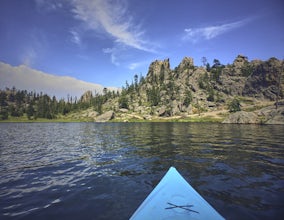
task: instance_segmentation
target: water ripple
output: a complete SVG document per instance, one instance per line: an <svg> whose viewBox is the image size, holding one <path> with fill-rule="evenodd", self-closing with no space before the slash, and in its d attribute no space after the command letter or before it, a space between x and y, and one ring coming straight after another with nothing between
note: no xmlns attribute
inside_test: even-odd
<svg viewBox="0 0 284 220"><path fill-rule="evenodd" d="M22 219L60 219L64 218L73 219L111 219L115 216L119 219L127 219L158 182L170 166L176 166L188 181L225 217L229 219L280 219L284 211L284 147L283 126L262 126L250 125L246 126L210 124L170 123L113 123L33 123L11 124L7 123L0 126L0 219L7 219L13 218Z"/></svg>

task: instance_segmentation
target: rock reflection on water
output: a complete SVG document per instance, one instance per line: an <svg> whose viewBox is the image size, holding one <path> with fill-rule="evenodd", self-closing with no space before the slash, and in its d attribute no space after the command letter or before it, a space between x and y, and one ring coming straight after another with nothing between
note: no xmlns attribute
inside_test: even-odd
<svg viewBox="0 0 284 220"><path fill-rule="evenodd" d="M56 123L12 124L6 123L0 125L0 219L16 218L23 219L59 219L68 217L70 219L114 219L127 219L135 210L160 180L170 166L175 166L197 191L227 219L281 219L284 211L284 159L283 138L284 126L237 125L178 123Z"/></svg>

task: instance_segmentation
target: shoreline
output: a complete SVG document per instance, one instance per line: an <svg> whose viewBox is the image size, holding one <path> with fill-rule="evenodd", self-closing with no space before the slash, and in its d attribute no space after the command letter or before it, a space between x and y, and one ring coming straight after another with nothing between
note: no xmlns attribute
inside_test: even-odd
<svg viewBox="0 0 284 220"><path fill-rule="evenodd" d="M234 112L230 112L225 109L219 109L219 110L203 112L199 114L188 114L173 116L165 117L154 115L144 115L138 114L134 112L126 112L128 113L120 112L110 112L107 117L102 118L98 119L103 115L96 116L98 115L93 116L92 112L77 112L67 115L59 115L57 118L51 119L42 118L32 119L29 120L26 115L19 117L10 117L6 120L1 120L0 123L76 123L85 122L108 123L116 123L155 122L178 122L201 123L213 123L244 124L284 124L284 105L279 106L278 109L271 105L263 108L256 108L256 106L246 106L245 110Z"/></svg>
<svg viewBox="0 0 284 220"><path fill-rule="evenodd" d="M205 123L222 123L222 122L225 118L226 117L214 116L209 114L203 113L200 116L195 114L193 115L183 116L161 117L153 116L152 118L148 119L144 119L141 117L132 117L128 118L118 117L114 118L114 119L103 122L104 123L123 123L142 122L140 123L146 122L144 123L151 122L184 122ZM54 119L49 119L41 118L28 120L24 115L23 117L15 118L17 117L12 117L6 120L1 120L0 123L70 123L91 122L96 122L93 118L74 118L62 117ZM103 123L101 122L97 122L98 123Z"/></svg>

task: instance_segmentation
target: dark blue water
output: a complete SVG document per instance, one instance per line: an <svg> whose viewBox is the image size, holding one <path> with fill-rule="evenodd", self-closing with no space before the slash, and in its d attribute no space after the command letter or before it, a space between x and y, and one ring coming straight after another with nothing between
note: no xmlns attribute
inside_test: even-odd
<svg viewBox="0 0 284 220"><path fill-rule="evenodd" d="M284 212L284 126L231 125L213 124L170 123L0 123L0 219L128 219L131 215L164 175L170 166L175 166L185 178L218 212L228 219L282 219Z"/></svg>

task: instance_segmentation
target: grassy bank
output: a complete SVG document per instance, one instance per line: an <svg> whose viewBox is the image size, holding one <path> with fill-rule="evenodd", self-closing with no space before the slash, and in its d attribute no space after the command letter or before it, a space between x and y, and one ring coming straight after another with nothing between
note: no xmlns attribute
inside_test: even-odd
<svg viewBox="0 0 284 220"><path fill-rule="evenodd" d="M109 122L199 122L214 123L218 123L222 122L227 115L227 113L217 111L215 112L211 112L203 113L200 115L196 114L185 116L160 117L156 116L150 116L149 119L145 119L140 115L137 114L133 115L132 113L128 114L120 115L122 114L117 114L115 118ZM34 119L30 119L25 115L19 117L15 117L9 116L8 120L0 120L0 122L21 122L26 123L57 122L67 122L65 123L72 122L94 122L94 118L88 117L86 113L78 112L80 113L75 113L64 115L58 115L57 118L53 119L40 118Z"/></svg>
<svg viewBox="0 0 284 220"><path fill-rule="evenodd" d="M0 123L45 123L58 122L56 123L63 122L85 122L88 120L82 120L66 118L61 118L51 119L41 118L29 120L28 118L24 117L9 117L9 119L5 120L0 120Z"/></svg>
<svg viewBox="0 0 284 220"><path fill-rule="evenodd" d="M224 120L220 118L208 117L189 117L185 118L154 118L150 120L140 119L128 119L128 120L116 118L108 122L196 122L205 123L203 122L210 123L220 123ZM8 118L10 119L5 120L1 120L0 123L60 123L60 122L64 123L79 122L93 122L93 120L91 119L85 118L83 119L65 118L49 119L41 118L30 120L25 117L17 117L19 118L13 117Z"/></svg>
<svg viewBox="0 0 284 220"><path fill-rule="evenodd" d="M177 118L170 118L172 117L167 118L163 118L161 117L157 118L153 118L149 120L143 119L134 119L136 118L130 119L126 119L128 120L122 119L117 118L111 121L114 122L184 122L203 123L220 123L225 119L221 118L217 118L208 116L202 117L197 117L193 116L195 117Z"/></svg>

